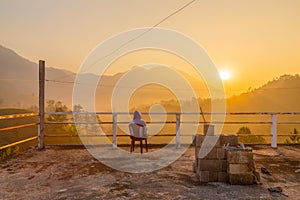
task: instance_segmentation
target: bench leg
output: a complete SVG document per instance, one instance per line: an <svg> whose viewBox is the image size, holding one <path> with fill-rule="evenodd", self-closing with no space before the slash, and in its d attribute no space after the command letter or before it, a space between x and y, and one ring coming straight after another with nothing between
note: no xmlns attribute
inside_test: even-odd
<svg viewBox="0 0 300 200"><path fill-rule="evenodd" d="M148 150L147 139L145 139L146 152L148 152Z"/></svg>
<svg viewBox="0 0 300 200"><path fill-rule="evenodd" d="M135 141L133 140L131 140L131 143L130 152L134 152Z"/></svg>

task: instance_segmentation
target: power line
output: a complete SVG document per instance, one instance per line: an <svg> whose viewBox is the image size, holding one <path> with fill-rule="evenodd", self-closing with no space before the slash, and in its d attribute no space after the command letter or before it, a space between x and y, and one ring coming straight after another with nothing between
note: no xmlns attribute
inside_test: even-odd
<svg viewBox="0 0 300 200"><path fill-rule="evenodd" d="M152 30L156 27L163 23L164 22L171 17L183 10L190 5L196 1L197 0L192 0L170 14L155 24L151 27L149 28L145 31L133 38L122 44L117 48L109 53L100 58L89 66L88 68L90 68L94 66L95 64L109 56L113 54L125 46L141 37Z"/></svg>
<svg viewBox="0 0 300 200"><path fill-rule="evenodd" d="M106 55L102 57L90 65L90 67L94 66L96 63L102 60L111 55L119 50L123 47L127 45L137 39L141 37L152 30L156 27L158 26L176 14L183 10L190 5L196 1L197 0L192 0L170 14L159 21L147 30L135 37L131 39L124 43L114 50ZM62 78L70 77L74 75L73 74L69 74L58 78L55 78L56 80ZM59 82L63 83L62 81L57 81L55 82ZM55 81L53 80L52 80L53 82Z"/></svg>
<svg viewBox="0 0 300 200"><path fill-rule="evenodd" d="M38 80L26 79L11 78L0 78L0 81L17 81L32 82L38 82Z"/></svg>
<svg viewBox="0 0 300 200"><path fill-rule="evenodd" d="M253 92L261 90L269 90L286 89L300 89L300 87L275 87L271 88L260 88L251 90L250 92ZM74 84L87 85L91 86L90 84L86 83L80 83L71 81L67 81L51 80L47 79L44 81L51 82L59 83ZM111 88L115 87L115 85L101 84L99 84L98 87L111 87ZM227 92L232 91L247 91L247 89L238 89L234 90L226 90ZM117 86L120 88L135 88L135 86ZM200 88L193 88L196 90L206 90L208 89ZM184 88L175 88L173 89L180 90L184 90ZM158 88L157 88L158 90L160 89ZM164 90L163 88L162 90Z"/></svg>

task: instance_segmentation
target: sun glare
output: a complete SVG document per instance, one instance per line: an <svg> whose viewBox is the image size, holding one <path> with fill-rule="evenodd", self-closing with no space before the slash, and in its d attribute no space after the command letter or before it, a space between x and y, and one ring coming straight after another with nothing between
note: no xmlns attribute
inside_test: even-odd
<svg viewBox="0 0 300 200"><path fill-rule="evenodd" d="M219 74L222 80L226 80L230 79L231 75L229 71L227 70L223 70L219 72Z"/></svg>

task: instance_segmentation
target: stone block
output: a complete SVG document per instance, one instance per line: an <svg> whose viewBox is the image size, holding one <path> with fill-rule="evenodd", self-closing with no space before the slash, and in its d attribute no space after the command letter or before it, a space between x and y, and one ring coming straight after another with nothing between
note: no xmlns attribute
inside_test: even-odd
<svg viewBox="0 0 300 200"><path fill-rule="evenodd" d="M228 176L228 180L230 184L237 185L248 185L253 184L255 183L254 176L252 173L244 173L242 174L229 174Z"/></svg>
<svg viewBox="0 0 300 200"><path fill-rule="evenodd" d="M253 155L251 151L229 151L231 150L227 151L227 159L228 163L233 163L231 164L238 163L236 164L243 163L253 163Z"/></svg>
<svg viewBox="0 0 300 200"><path fill-rule="evenodd" d="M253 172L254 169L253 164L249 163L244 163L246 164L228 164L228 174L240 174Z"/></svg>
<svg viewBox="0 0 300 200"><path fill-rule="evenodd" d="M228 182L228 176L227 172L218 172L218 182Z"/></svg>
<svg viewBox="0 0 300 200"><path fill-rule="evenodd" d="M231 146L235 146L238 145L238 137L235 135L221 135L220 138L220 144L221 146L225 145L229 143Z"/></svg>

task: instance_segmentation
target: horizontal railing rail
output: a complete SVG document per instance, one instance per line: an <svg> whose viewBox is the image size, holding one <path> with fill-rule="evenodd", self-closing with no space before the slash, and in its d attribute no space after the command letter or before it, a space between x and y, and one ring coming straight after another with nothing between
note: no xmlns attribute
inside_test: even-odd
<svg viewBox="0 0 300 200"><path fill-rule="evenodd" d="M259 134L243 135L239 135L240 137L255 136L267 136L272 137L271 146L275 148L277 147L277 136L290 136L294 134L277 134L277 125L300 124L300 120L298 121L283 121L277 122L277 115L300 115L300 112L227 112L223 113L219 112L205 112L201 113L197 112L142 112L141 115L174 115L176 120L162 121L146 121L147 124L176 124L176 132L173 134L164 134L152 135L155 136L176 136L176 145L180 147L180 124L190 124L197 125L212 124L237 125L241 124L266 125L271 125L271 129L270 134ZM117 124L128 124L130 121L118 121L116 116L123 115L133 114L133 112L45 112L45 115L95 115L112 115L112 121L86 122L73 122L75 121L64 122L46 121L45 124L105 124L112 125L112 134L98 135L80 135L80 137L94 137L101 136L113 137L113 147L117 147L116 137L124 137L129 135L123 134L117 134ZM200 121L196 122L190 121L182 121L180 117L184 115L221 115L228 116L233 115L254 116L258 115L263 116L271 116L268 121L227 121L223 122L217 121ZM69 137L66 135L46 135L46 137Z"/></svg>
<svg viewBox="0 0 300 200"><path fill-rule="evenodd" d="M37 113L23 113L21 114L16 114L4 115L0 115L0 120L21 118L32 117L40 115ZM24 128L28 127L37 126L38 124L36 121L35 123L31 123L19 125L6 127L2 128L0 128L0 132L10 131L12 130ZM35 140L39 137L38 136L34 136L34 137L27 138L19 141L8 144L1 146L0 145L0 150L1 150L24 143Z"/></svg>
<svg viewBox="0 0 300 200"><path fill-rule="evenodd" d="M176 145L180 146L180 126L182 124L200 125L209 124L222 124L235 125L244 124L271 125L271 129L270 134L252 134L249 136L261 136L272 137L271 146L273 147L277 147L277 137L284 136L291 136L294 134L277 134L277 125L289 125L293 124L298 125L300 124L300 120L286 121L277 121L277 116L282 115L300 115L300 112L229 112L223 113L213 112L215 113L207 112L200 113L194 112L165 112L142 112L142 115L171 115L175 116L175 120L159 121L146 121L147 124L176 124L176 129L175 133L171 133L154 135L150 135L148 136L163 137L172 137L176 136ZM117 124L128 124L130 121L118 121L117 118L118 115L124 115L133 114L133 112L45 112L44 115L89 115L93 114L100 115L108 115L112 116L111 121L87 122L82 122L66 121L62 122L56 121L47 121L43 123L46 124L91 124L95 124L112 125L112 134L106 134L100 135L98 134L80 135L80 137L113 137L113 147L117 147L117 137L125 137L129 135L123 134L117 134ZM223 122L217 121L203 121L199 120L198 122L189 121L185 121L181 120L180 116L187 115L203 115L225 115L223 116L237 115L249 116L254 115L267 115L271 116L270 120L266 121L248 121L244 120L240 121L227 121ZM7 119L12 119L28 117L39 116L39 113L25 113L21 114L1 115L0 120ZM39 121L34 123L25 124L14 126L0 128L0 132L8 131L28 127L40 125ZM0 150L23 143L34 140L36 140L39 136L35 136L26 139L2 146L1 145ZM78 137L78 135L58 134L51 135L46 134L45 137ZM239 135L239 137L247 137L250 135ZM188 134L183 135L188 137ZM39 128L38 131L42 131Z"/></svg>

